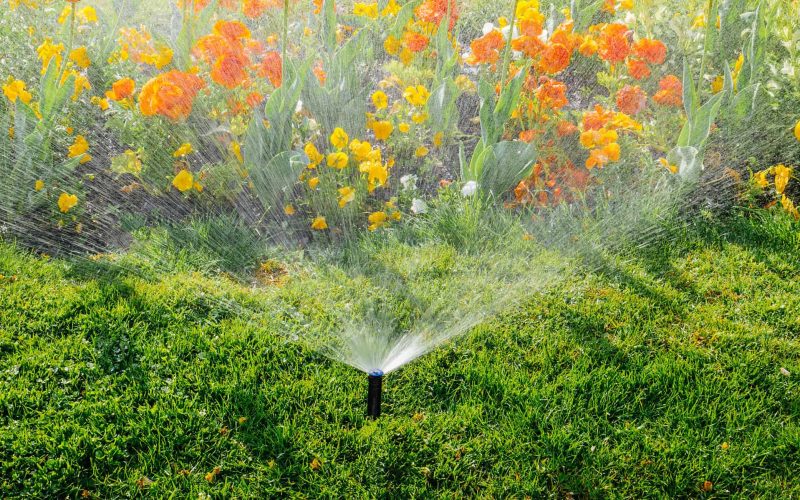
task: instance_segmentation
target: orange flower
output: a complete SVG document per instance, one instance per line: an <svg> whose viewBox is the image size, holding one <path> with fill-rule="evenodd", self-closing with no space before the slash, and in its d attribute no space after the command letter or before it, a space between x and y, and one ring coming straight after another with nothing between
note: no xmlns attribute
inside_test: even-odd
<svg viewBox="0 0 800 500"><path fill-rule="evenodd" d="M658 65L663 64L666 59L667 52L667 48L663 42L653 39L644 38L639 40L633 44L633 51L635 55L651 64Z"/></svg>
<svg viewBox="0 0 800 500"><path fill-rule="evenodd" d="M582 124L584 130L598 130L602 128L615 117L615 113L610 110L605 110L601 105L596 105L593 111L584 112Z"/></svg>
<svg viewBox="0 0 800 500"><path fill-rule="evenodd" d="M540 80L541 83L535 91L536 97L544 107L554 109L559 109L569 104L566 96L567 86L563 83L559 81L550 79L546 77L542 77Z"/></svg>
<svg viewBox="0 0 800 500"><path fill-rule="evenodd" d="M497 30L493 30L488 33L472 41L470 45L470 53L466 60L467 63L472 65L485 64L495 64L499 59L501 50L503 49L505 42L502 34Z"/></svg>
<svg viewBox="0 0 800 500"><path fill-rule="evenodd" d="M195 56L211 65L211 79L218 84L230 89L236 88L246 82L249 76L246 69L250 64L250 60L247 55L242 41L250 37L249 29L243 24L237 21L218 21L214 27L214 33L200 38L195 45L194 50ZM251 51L257 53L259 48L256 44L249 44Z"/></svg>
<svg viewBox="0 0 800 500"><path fill-rule="evenodd" d="M448 14L448 0L426 0L414 9L414 13L417 19L434 25L438 28L443 20ZM458 18L458 14L456 0L450 0L450 16L448 30L452 30Z"/></svg>
<svg viewBox="0 0 800 500"><path fill-rule="evenodd" d="M654 94L653 99L656 102L662 105L680 107L682 104L682 95L683 89L681 81L674 75L668 75L659 80L659 91Z"/></svg>
<svg viewBox="0 0 800 500"><path fill-rule="evenodd" d="M317 61L312 70L321 85L324 85L327 80L327 74L323 67L323 63L320 59L319 61Z"/></svg>
<svg viewBox="0 0 800 500"><path fill-rule="evenodd" d="M106 97L115 101L121 101L133 95L135 88L135 82L130 78L122 78L112 84L112 90L106 92Z"/></svg>
<svg viewBox="0 0 800 500"><path fill-rule="evenodd" d="M251 19L255 19L264 15L266 11L272 8L277 8L282 6L282 2L279 0L242 0L242 9L245 16Z"/></svg>
<svg viewBox="0 0 800 500"><path fill-rule="evenodd" d="M213 27L213 33L224 37L229 40L234 41L241 39L247 39L251 37L251 34L246 25L238 21L234 21L218 20Z"/></svg>
<svg viewBox="0 0 800 500"><path fill-rule="evenodd" d="M554 74L561 72L568 67L571 57L571 53L562 43L550 43L545 48L541 55L541 59L539 63L539 70L545 73Z"/></svg>
<svg viewBox="0 0 800 500"><path fill-rule="evenodd" d="M586 167L590 169L596 167L601 168L608 163L618 161L620 157L620 147L618 143L614 142L606 145L601 148L591 150L589 158L586 161Z"/></svg>
<svg viewBox="0 0 800 500"><path fill-rule="evenodd" d="M276 51L270 51L265 54L261 62L258 66L257 73L261 78L266 77L275 88L280 87L282 80L282 64L281 55Z"/></svg>
<svg viewBox="0 0 800 500"><path fill-rule="evenodd" d="M166 73L158 75L145 84L139 96L139 106L143 116L151 116L159 114L175 121L187 118L191 112L194 99L198 92L205 87L205 82L195 74L173 70Z"/></svg>
<svg viewBox="0 0 800 500"><path fill-rule="evenodd" d="M637 58L632 57L626 61L626 65L629 73L631 77L637 80L645 79L649 77L651 73L649 66L642 60Z"/></svg>
<svg viewBox="0 0 800 500"><path fill-rule="evenodd" d="M234 89L242 84L247 80L248 76L246 69L249 65L250 61L243 53L235 52L230 52L217 59L212 66L210 75L212 80L216 83L230 89Z"/></svg>
<svg viewBox="0 0 800 500"><path fill-rule="evenodd" d="M611 63L618 63L624 61L630 53L630 44L628 38L629 29L626 25L617 23L603 25L598 42L598 54L602 59Z"/></svg>
<svg viewBox="0 0 800 500"><path fill-rule="evenodd" d="M524 35L512 40L511 44L513 49L516 51L521 52L531 58L537 57L546 47L545 43L538 36L528 35ZM501 34L500 35L500 49L505 45ZM476 49L471 46L473 55ZM500 33L495 30L494 33Z"/></svg>
<svg viewBox="0 0 800 500"><path fill-rule="evenodd" d="M558 122L557 129L557 135L560 137L565 137L573 134L578 132L578 128L572 123L565 120Z"/></svg>
<svg viewBox="0 0 800 500"><path fill-rule="evenodd" d="M258 92L251 92L246 99L247 104L252 108L254 108L261 104L264 100L264 95Z"/></svg>
<svg viewBox="0 0 800 500"><path fill-rule="evenodd" d="M413 53L421 52L423 50L428 46L429 40L425 35L410 31L404 32L403 40L405 47L409 49Z"/></svg>
<svg viewBox="0 0 800 500"><path fill-rule="evenodd" d="M616 93L616 104L618 109L622 112L629 115L636 115L645 109L647 100L647 94L638 86L626 85Z"/></svg>

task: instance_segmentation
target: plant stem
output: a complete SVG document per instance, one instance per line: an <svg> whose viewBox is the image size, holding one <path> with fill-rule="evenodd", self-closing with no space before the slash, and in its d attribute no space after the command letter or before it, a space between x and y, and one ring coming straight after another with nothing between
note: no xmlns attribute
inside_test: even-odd
<svg viewBox="0 0 800 500"><path fill-rule="evenodd" d="M514 0L513 9L509 26L509 30L508 39L504 50L503 63L501 69L501 87L504 86L508 71L508 67L510 63L511 47L511 42L513 38L514 28L516 20L516 13L519 1L520 0Z"/></svg>
<svg viewBox="0 0 800 500"><path fill-rule="evenodd" d="M289 12L289 0L284 0L283 27L283 32L281 64L281 80L284 80L284 75L283 74L286 67L286 61L288 41Z"/></svg>

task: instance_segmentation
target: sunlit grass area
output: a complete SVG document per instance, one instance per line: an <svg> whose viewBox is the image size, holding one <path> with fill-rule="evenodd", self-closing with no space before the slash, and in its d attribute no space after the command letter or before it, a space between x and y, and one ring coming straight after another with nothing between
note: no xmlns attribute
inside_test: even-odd
<svg viewBox="0 0 800 500"><path fill-rule="evenodd" d="M229 304L250 299L240 285L206 273L190 272L146 278L86 272L84 263L41 258L6 243L0 253L0 495L39 497L199 496L272 497L292 494L312 497L517 496L697 496L790 497L800 494L800 314L799 226L784 216L738 215L723 221L709 220L671 233L669 241L602 263L599 271L568 281L411 364L387 378L382 419L366 420L364 375L288 341L268 324L252 324Z"/></svg>

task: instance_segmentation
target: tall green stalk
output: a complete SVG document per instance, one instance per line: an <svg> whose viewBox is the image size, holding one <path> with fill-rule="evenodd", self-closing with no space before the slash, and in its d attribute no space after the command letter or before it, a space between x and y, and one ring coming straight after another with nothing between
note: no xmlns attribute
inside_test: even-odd
<svg viewBox="0 0 800 500"><path fill-rule="evenodd" d="M511 44L513 37L514 27L516 20L516 13L519 1L520 0L514 0L513 9L509 26L509 33L507 42L504 50L503 61L501 69L501 87L504 87L510 61L511 49Z"/></svg>
<svg viewBox="0 0 800 500"><path fill-rule="evenodd" d="M285 70L287 66L286 59L287 55L288 39L289 15L289 0L284 0L283 27L282 53L281 60L281 81L283 82Z"/></svg>

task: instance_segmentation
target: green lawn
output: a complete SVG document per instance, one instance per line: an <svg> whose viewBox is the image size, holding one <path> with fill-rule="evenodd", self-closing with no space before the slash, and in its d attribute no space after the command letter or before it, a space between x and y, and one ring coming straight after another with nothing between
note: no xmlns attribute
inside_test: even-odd
<svg viewBox="0 0 800 500"><path fill-rule="evenodd" d="M85 267L31 256L8 244L0 245L0 483L0 497L163 496L264 497L281 495L343 497L579 496L598 497L687 496L800 497L800 226L781 217L751 217L705 222L624 259L606 262L599 271L575 278L387 377L383 418L373 422L365 419L365 376L284 340L283 336L238 317L215 296L245 294L230 282L187 273L150 280L121 275L111 279L95 280Z"/></svg>

